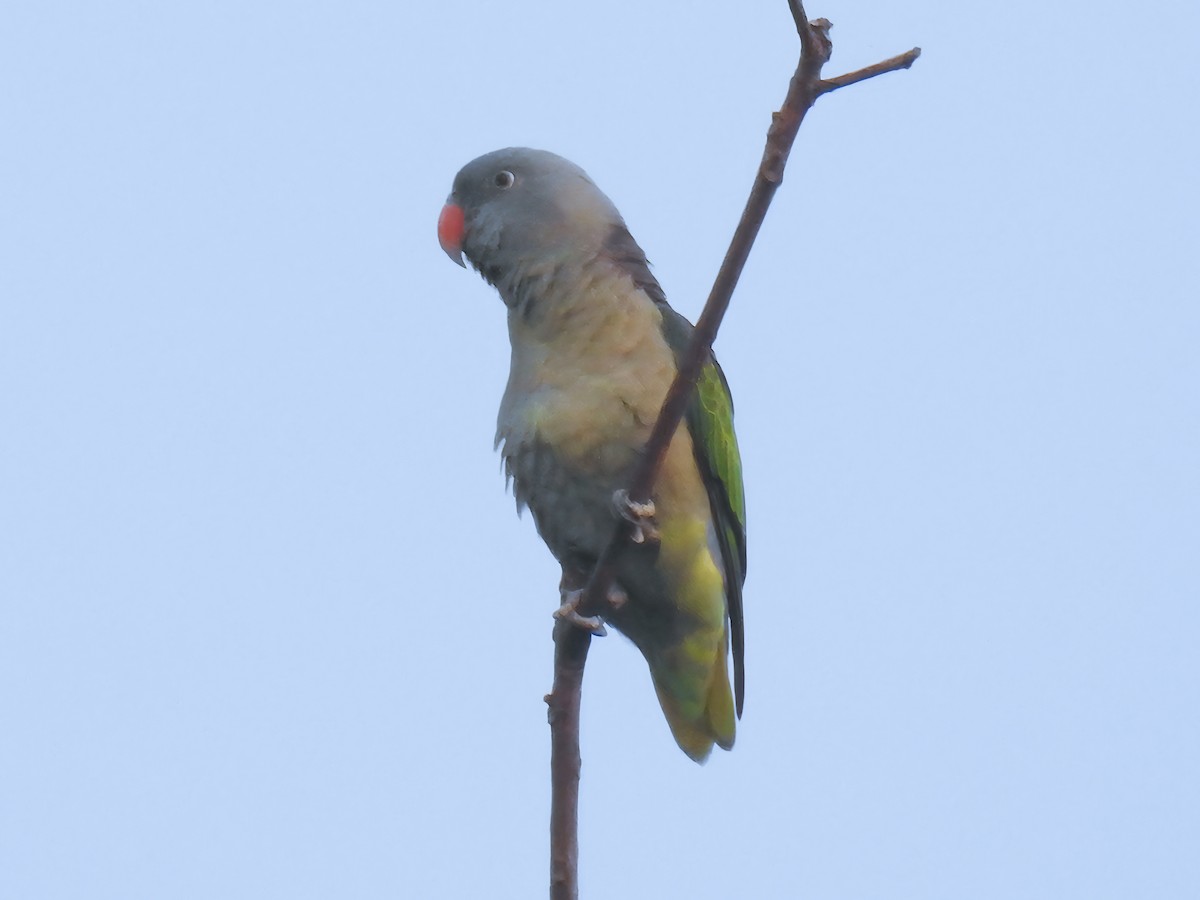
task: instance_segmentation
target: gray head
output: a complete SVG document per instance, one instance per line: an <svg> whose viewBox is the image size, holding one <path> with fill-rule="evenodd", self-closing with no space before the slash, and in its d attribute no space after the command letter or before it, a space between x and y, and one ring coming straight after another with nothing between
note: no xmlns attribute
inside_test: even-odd
<svg viewBox="0 0 1200 900"><path fill-rule="evenodd" d="M439 222L439 239L444 250L461 265L463 256L512 303L511 295L526 278L549 274L555 268L588 261L602 254L619 257L637 256L643 269L646 260L632 240L615 206L578 166L550 152L526 148L507 148L483 155L464 166L457 175Z"/></svg>

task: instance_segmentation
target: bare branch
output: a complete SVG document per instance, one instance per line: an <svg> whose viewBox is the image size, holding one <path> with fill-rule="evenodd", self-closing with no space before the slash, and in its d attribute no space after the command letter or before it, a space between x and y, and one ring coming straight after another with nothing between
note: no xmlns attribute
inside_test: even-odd
<svg viewBox="0 0 1200 900"><path fill-rule="evenodd" d="M555 651L554 679L552 691L546 698L552 742L551 753L552 801L551 814L550 900L578 900L578 802L581 761L579 742L579 720L582 682L591 635L564 619L556 620L554 633Z"/></svg>
<svg viewBox="0 0 1200 900"><path fill-rule="evenodd" d="M801 0L788 0L801 43L801 55L781 109L772 116L763 157L744 210L688 347L627 489L631 501L648 501L669 445L679 425L775 191L782 182L784 169L800 126L808 110L824 94L889 71L910 67L920 53L919 48L872 66L833 79L821 80L821 70L831 57L830 22L824 18L809 22ZM591 635L561 620L555 626L555 673L552 693L546 697L552 734L551 900L577 900L577 819L580 758L578 734L581 684ZM632 534L633 524L622 519L592 572L577 610L583 615L603 614L609 588L614 581L617 557ZM563 587L584 583L581 574L564 572Z"/></svg>
<svg viewBox="0 0 1200 900"><path fill-rule="evenodd" d="M819 85L821 95L889 72L910 68L921 54L919 46L906 52L870 66L830 79L822 80Z"/></svg>

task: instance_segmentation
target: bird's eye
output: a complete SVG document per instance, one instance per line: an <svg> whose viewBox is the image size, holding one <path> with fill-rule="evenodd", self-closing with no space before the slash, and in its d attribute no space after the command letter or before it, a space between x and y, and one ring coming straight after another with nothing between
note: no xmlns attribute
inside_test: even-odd
<svg viewBox="0 0 1200 900"><path fill-rule="evenodd" d="M515 177L513 173L506 170L502 170L495 175L493 180L495 185L501 189L508 189L515 183Z"/></svg>

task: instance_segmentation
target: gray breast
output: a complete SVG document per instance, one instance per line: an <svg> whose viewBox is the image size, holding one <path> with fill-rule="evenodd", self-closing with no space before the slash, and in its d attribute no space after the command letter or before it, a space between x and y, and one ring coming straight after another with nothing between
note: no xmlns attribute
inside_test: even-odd
<svg viewBox="0 0 1200 900"><path fill-rule="evenodd" d="M529 507L539 533L560 562L589 568L612 535L616 520L611 500L613 491L618 487L619 478L583 474L566 465L550 447L541 441L535 440L518 445L506 445L504 451L506 473L510 477L518 507Z"/></svg>

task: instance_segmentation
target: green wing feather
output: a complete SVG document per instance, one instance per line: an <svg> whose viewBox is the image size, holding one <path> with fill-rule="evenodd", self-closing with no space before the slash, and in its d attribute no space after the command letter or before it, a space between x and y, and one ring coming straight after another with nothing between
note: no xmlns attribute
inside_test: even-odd
<svg viewBox="0 0 1200 900"><path fill-rule="evenodd" d="M746 518L741 459L733 426L733 404L726 378L712 353L703 369L685 415L697 461L707 488L726 575L726 587L734 670L734 692L737 714L741 716L744 698L744 630L742 590L747 568L745 528ZM678 359L686 351L694 328L687 320L661 301L664 337Z"/></svg>
<svg viewBox="0 0 1200 900"><path fill-rule="evenodd" d="M699 464L707 485L726 572L727 590L734 669L734 690L737 713L741 715L744 698L744 641L742 587L746 575L745 506L741 461L733 426L733 408L731 396L722 371L714 358L703 369L686 416Z"/></svg>

